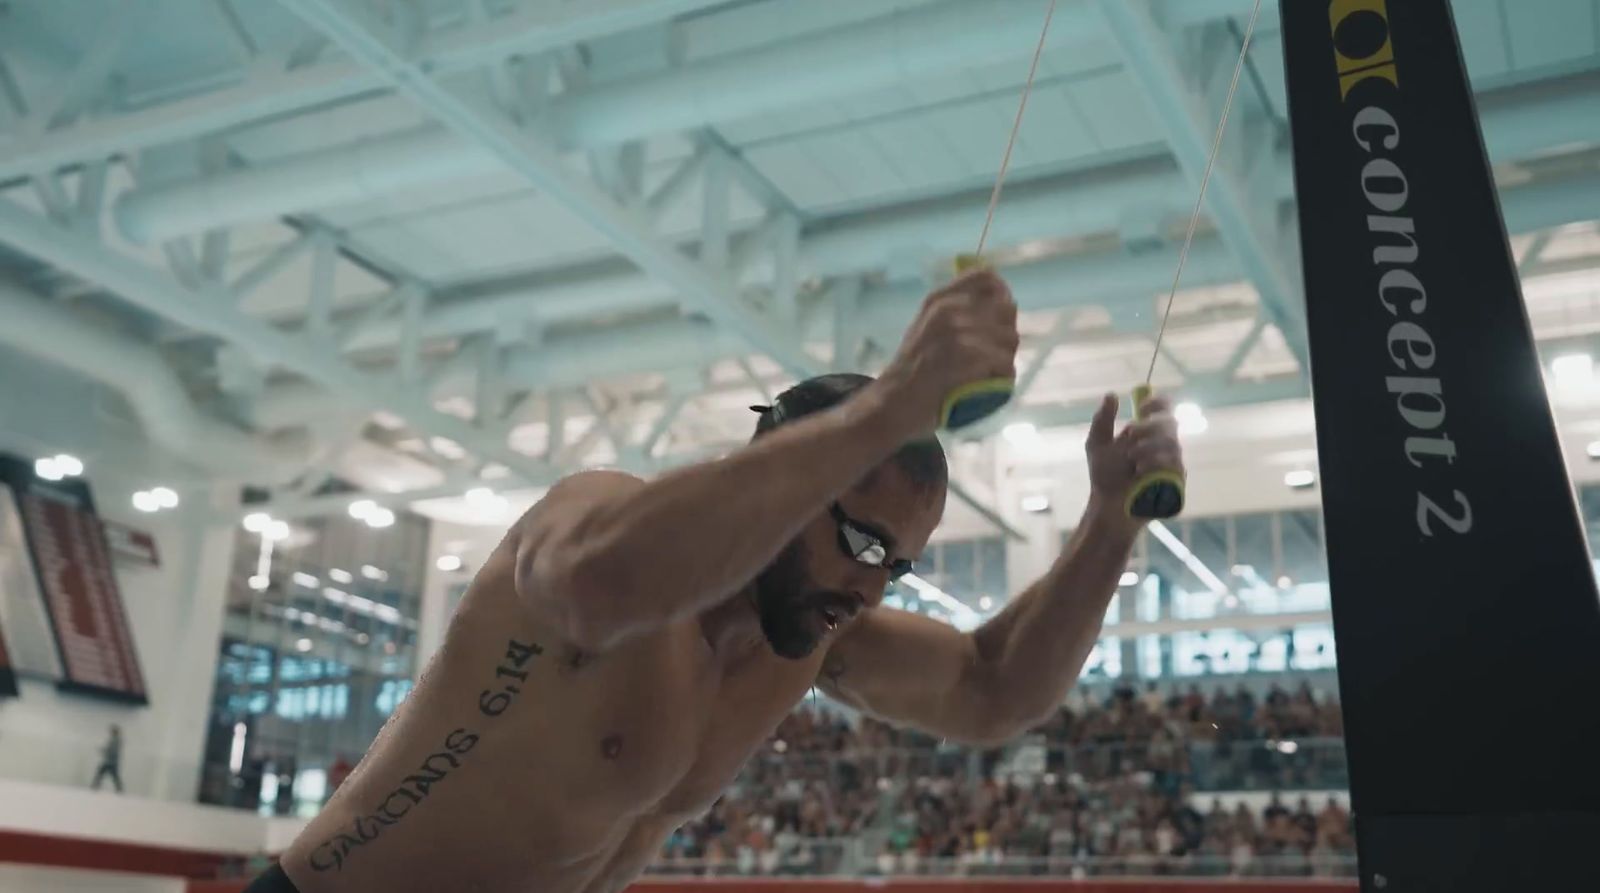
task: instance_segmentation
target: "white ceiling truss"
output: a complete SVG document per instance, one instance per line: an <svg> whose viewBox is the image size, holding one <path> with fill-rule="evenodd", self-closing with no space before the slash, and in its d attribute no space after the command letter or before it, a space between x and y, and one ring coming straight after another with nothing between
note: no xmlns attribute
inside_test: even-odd
<svg viewBox="0 0 1600 893"><path fill-rule="evenodd" d="M289 516L341 509L350 496L324 494L329 479L395 501L452 495L474 485L539 488L576 469L604 462L646 473L721 453L748 437L754 419L745 409L801 376L836 369L876 370L952 255L971 249L1044 10L1044 1L888 0L879 4L808 4L782 0L138 0L97 21L84 5L17 0L0 16L0 303L21 325L0 333L0 347L70 370L122 394L152 440L208 472L270 489L273 510ZM1025 312L1018 398L1006 413L962 437L986 437L1007 421L1081 425L1099 394L1141 380L1251 0L1062 0L990 243ZM1266 3L1154 382L1208 407L1304 398L1306 353L1275 3ZM1477 9L1459 13L1483 124L1541 338L1585 338L1600 330L1600 59L1595 0L1572 0L1520 16L1510 33ZM958 474L957 499L1009 531L982 474Z"/></svg>

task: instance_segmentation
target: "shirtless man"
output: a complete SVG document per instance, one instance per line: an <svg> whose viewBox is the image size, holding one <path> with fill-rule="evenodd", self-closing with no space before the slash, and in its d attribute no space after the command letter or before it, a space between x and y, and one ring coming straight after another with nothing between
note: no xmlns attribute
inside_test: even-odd
<svg viewBox="0 0 1600 893"><path fill-rule="evenodd" d="M1087 446L1092 495L1076 534L1049 572L969 634L926 617L879 606L887 584L922 552L943 511L947 467L933 432L944 395L967 381L1014 373L1017 310L1001 277L977 271L931 294L881 377L827 376L803 382L763 409L751 444L719 460L671 471L647 482L619 472L587 471L561 481L513 527L476 577L421 680L329 803L251 892L347 893L351 891L609 893L627 886L652 861L673 829L710 807L745 762L813 685L872 714L958 741L994 746L1050 715L1072 685L1093 644L1141 524L1124 512L1125 493L1140 471L1182 468L1174 423L1163 400L1150 401L1147 418L1113 435L1118 401L1108 394L1093 421Z"/></svg>

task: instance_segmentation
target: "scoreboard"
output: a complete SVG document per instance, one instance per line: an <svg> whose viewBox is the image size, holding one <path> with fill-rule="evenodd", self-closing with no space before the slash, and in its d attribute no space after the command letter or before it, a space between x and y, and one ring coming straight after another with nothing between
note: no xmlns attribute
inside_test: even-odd
<svg viewBox="0 0 1600 893"><path fill-rule="evenodd" d="M35 476L32 461L0 453L0 498L12 499L60 665L60 688L133 703L147 703L146 689L122 596L113 570L107 538L87 484L79 480L47 481ZM4 645L0 642L0 691L10 675Z"/></svg>

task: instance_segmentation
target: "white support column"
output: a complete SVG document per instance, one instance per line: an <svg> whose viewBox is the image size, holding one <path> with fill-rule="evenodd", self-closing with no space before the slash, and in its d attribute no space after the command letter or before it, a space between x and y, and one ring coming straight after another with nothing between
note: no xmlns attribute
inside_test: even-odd
<svg viewBox="0 0 1600 893"><path fill-rule="evenodd" d="M231 574L236 526L228 519L216 519L216 514L237 508L237 497L218 487L214 494L188 496L189 500L206 502L185 512L164 555L182 565L173 571L174 585L164 591L174 602L169 610L173 620L155 645L163 655L161 661L148 660L152 669L160 672L150 680L153 697L169 704L160 727L163 738L158 751L167 757L159 762L151 789L164 799L192 801L196 798L226 603L226 588Z"/></svg>

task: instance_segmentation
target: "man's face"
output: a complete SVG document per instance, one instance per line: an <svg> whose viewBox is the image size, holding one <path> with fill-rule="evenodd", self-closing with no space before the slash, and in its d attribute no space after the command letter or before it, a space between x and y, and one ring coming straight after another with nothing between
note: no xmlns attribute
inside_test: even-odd
<svg viewBox="0 0 1600 893"><path fill-rule="evenodd" d="M881 543L885 553L881 568L852 558L841 540L841 523L830 510L813 519L755 579L755 597L763 633L776 654L797 660L811 655L821 642L841 632L862 610L879 605L891 576L890 565L900 559L914 560L922 552L944 509L945 487L918 487L899 468L886 464L836 501L843 523Z"/></svg>

